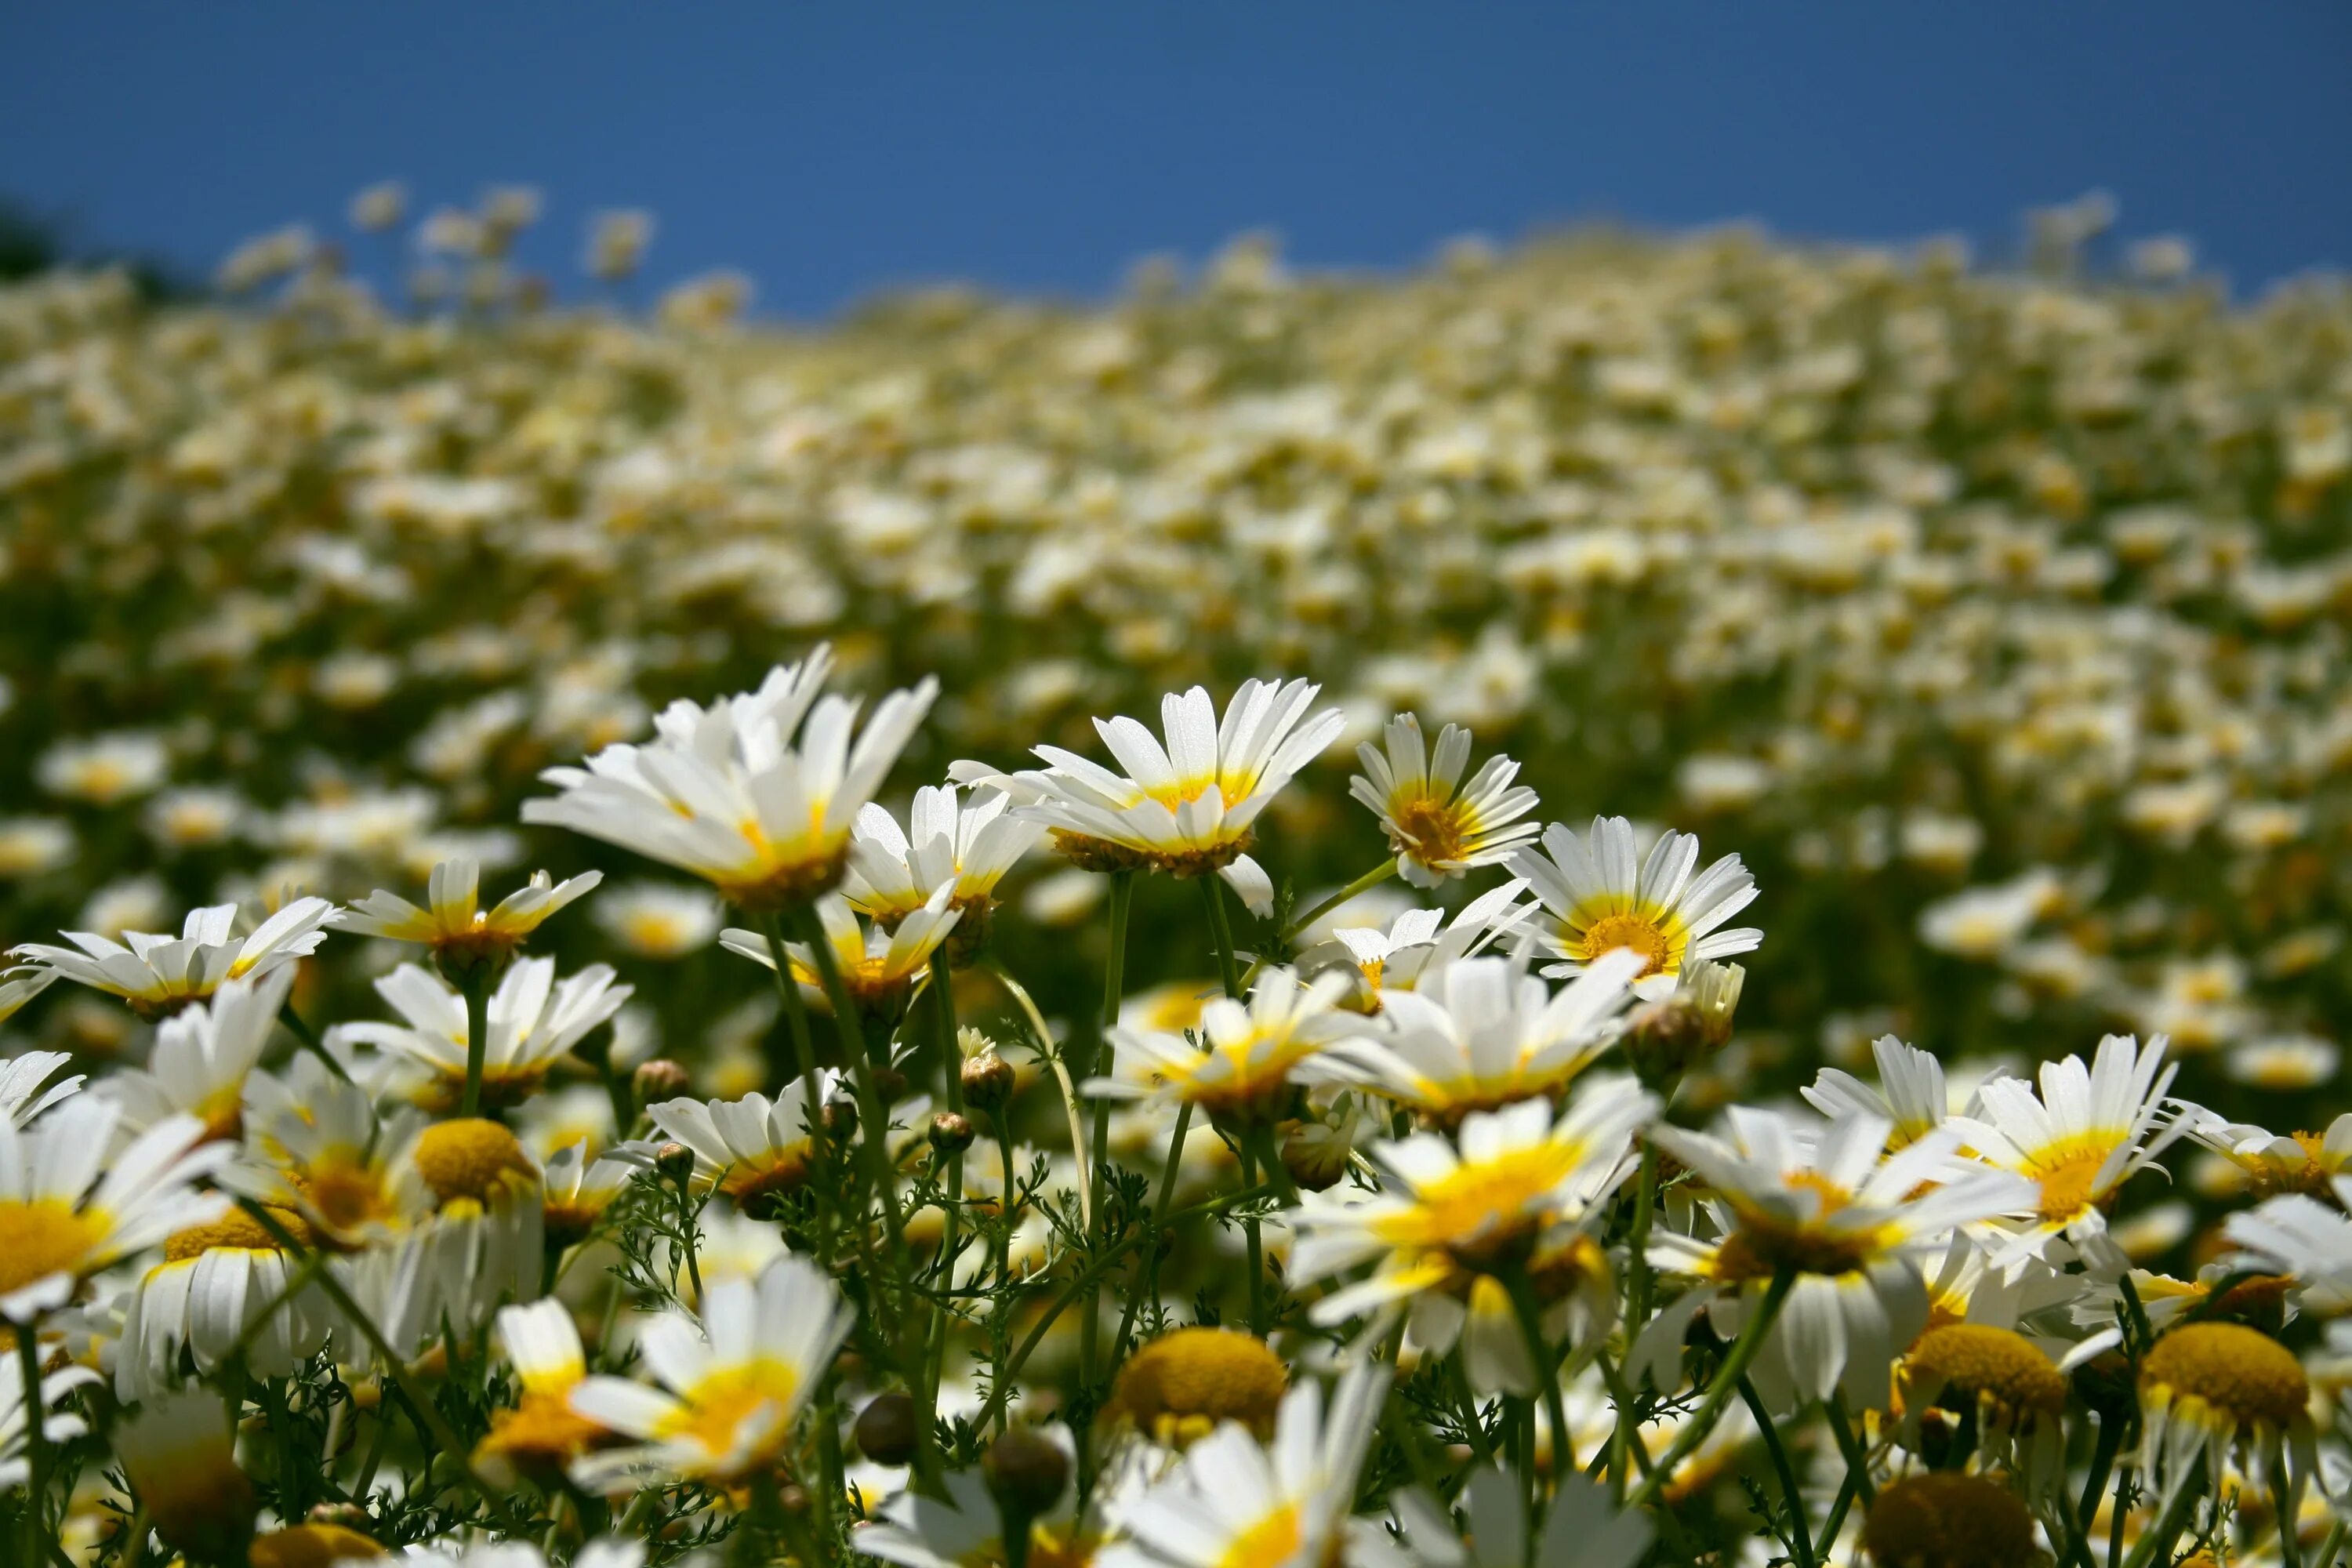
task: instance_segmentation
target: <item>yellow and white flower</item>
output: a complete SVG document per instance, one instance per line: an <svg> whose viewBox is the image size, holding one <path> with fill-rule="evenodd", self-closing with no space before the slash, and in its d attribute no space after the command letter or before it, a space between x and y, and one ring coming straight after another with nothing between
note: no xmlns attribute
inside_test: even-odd
<svg viewBox="0 0 2352 1568"><path fill-rule="evenodd" d="M212 1222L177 1232L165 1240L163 1258L142 1275L126 1309L123 1336L117 1352L115 1380L118 1396L131 1402L176 1385L184 1350L199 1374L209 1374L230 1352L241 1349L251 1373L267 1377L284 1376L320 1348L337 1320L327 1297L315 1284L282 1300L300 1266L264 1227L242 1209L232 1209ZM278 1210L272 1215L299 1243L310 1240L308 1226L293 1210Z"/></svg>
<svg viewBox="0 0 2352 1568"><path fill-rule="evenodd" d="M1299 968L1309 976L1344 964L1360 976L1362 1011L1377 1011L1386 991L1413 988L1420 975L1480 952L1498 940L1517 931L1541 905L1517 901L1528 884L1516 877L1465 904L1450 921L1441 910L1410 909L1397 913L1387 928L1339 926L1332 930L1329 941L1309 947L1300 955Z"/></svg>
<svg viewBox="0 0 2352 1568"><path fill-rule="evenodd" d="M648 1107L646 1112L659 1134L693 1151L695 1162L691 1181L701 1190L719 1192L740 1208L753 1209L800 1186L811 1173L814 1156L813 1113L806 1080L794 1080L772 1099L757 1092L734 1100L673 1100ZM817 1104L820 1108L841 1079L835 1069L819 1068Z"/></svg>
<svg viewBox="0 0 2352 1568"><path fill-rule="evenodd" d="M2218 1489L2233 1454L2247 1465L2257 1484L2282 1478L2291 1510L2317 1465L2315 1427L2308 1411L2311 1386L2304 1368L2294 1353L2258 1330L2230 1322L2200 1321L2184 1323L2159 1336L2140 1363L2139 1390L2142 1427L2141 1463L2167 1502L2201 1473Z"/></svg>
<svg viewBox="0 0 2352 1568"><path fill-rule="evenodd" d="M977 763L957 763L950 774L961 783L993 784L1021 803L1024 814L1048 826L1065 850L1099 869L1143 866L1188 877L1225 870L1245 858L1255 821L1283 785L1340 735L1346 718L1337 708L1307 714L1321 688L1301 679L1277 683L1250 679L1236 689L1221 721L1208 691L1200 686L1161 700L1165 743L1131 717L1094 721L1097 732L1126 774L1049 744L1034 748L1048 768L1005 775ZM1252 863L1250 884L1264 879Z"/></svg>
<svg viewBox="0 0 2352 1568"><path fill-rule="evenodd" d="M487 1000L486 1039L481 1075L483 1101L494 1107L515 1106L537 1092L555 1067L590 1032L613 1017L634 993L607 964L592 965L557 983L552 959L527 959L511 965ZM467 1071L468 1022L465 995L437 975L418 965L404 964L376 982L376 990L406 1023L358 1022L336 1026L330 1037L338 1047L366 1046L385 1053L383 1086L436 1110L453 1109L461 1100Z"/></svg>
<svg viewBox="0 0 2352 1568"><path fill-rule="evenodd" d="M245 1089L268 1045L296 974L290 964L257 978L225 981L207 1002L194 1004L160 1023L147 1068L116 1073L100 1090L122 1105L124 1131L142 1130L171 1115L184 1113L197 1117L208 1138L235 1140L241 1135Z"/></svg>
<svg viewBox="0 0 2352 1568"><path fill-rule="evenodd" d="M1113 1053L1112 1072L1086 1080L1083 1092L1108 1098L1191 1102L1213 1115L1241 1121L1264 1120L1276 1113L1292 1085L1339 1081L1339 1063L1326 1054L1330 1046L1364 1026L1361 1018L1336 1008L1348 985L1344 976L1327 974L1303 984L1294 971L1277 966L1262 972L1246 1004L1219 996L1203 1006L1198 1037L1114 1027L1108 1036Z"/></svg>
<svg viewBox="0 0 2352 1568"><path fill-rule="evenodd" d="M1456 1143L1433 1132L1371 1145L1364 1152L1383 1178L1376 1195L1342 1188L1311 1195L1286 1217L1297 1234L1289 1272L1300 1283L1329 1279L1370 1262L1372 1274L1323 1296L1310 1310L1314 1321L1327 1325L1405 1309L1409 1340L1416 1348L1442 1354L1466 1334L1465 1357L1479 1382L1490 1388L1529 1389L1533 1378L1502 1272L1523 1270L1555 1286L1552 1305L1568 1304L1590 1296L1587 1285L1612 1278L1601 1249L1577 1226L1624 1177L1632 1134L1656 1111L1657 1100L1628 1079L1590 1082L1558 1117L1547 1100L1528 1100L1496 1111L1471 1111L1461 1123Z"/></svg>
<svg viewBox="0 0 2352 1568"><path fill-rule="evenodd" d="M645 880L620 885L603 894L591 910L597 926L636 958L676 960L708 946L717 936L721 924L719 901L709 891L693 885Z"/></svg>
<svg viewBox="0 0 2352 1568"><path fill-rule="evenodd" d="M700 1324L682 1311L667 1311L647 1327L639 1341L646 1368L660 1388L612 1376L589 1376L572 1388L571 1408L587 1419L638 1443L577 1460L572 1472L583 1486L596 1488L631 1477L657 1476L730 1482L773 1462L853 1324L854 1312L833 1280L803 1258L786 1257L769 1266L755 1281L730 1280L709 1286Z"/></svg>
<svg viewBox="0 0 2352 1568"><path fill-rule="evenodd" d="M2089 1068L2074 1056L2042 1064L2039 1093L2022 1079L1997 1078L1979 1086L1977 1114L1948 1122L1986 1163L2032 1182L2032 1191L2019 1217L2025 1221L2003 1251L2004 1261L2042 1252L2062 1235L2094 1270L2111 1278L2127 1264L2107 1234L2105 1215L2122 1184L2185 1131L2191 1119L2169 1113L2165 1096L2178 1067L2165 1064L2166 1041L2159 1036L2142 1047L2130 1036L2104 1037Z"/></svg>
<svg viewBox="0 0 2352 1568"><path fill-rule="evenodd" d="M599 885L604 874L591 870L555 885L546 871L535 872L525 886L486 910L479 907L479 861L458 858L436 864L429 878L427 905L422 908L394 893L380 889L338 913L331 921L340 931L429 947L445 972L459 972L477 965L504 963L547 919Z"/></svg>
<svg viewBox="0 0 2352 1568"><path fill-rule="evenodd" d="M1943 1063L1931 1054L1910 1046L1890 1034L1874 1039L1871 1048L1879 1081L1874 1086L1839 1068L1822 1068L1812 1085L1799 1091L1806 1102L1828 1120L1856 1112L1877 1116L1892 1125L1888 1146L1899 1149L1929 1134L1954 1113Z"/></svg>
<svg viewBox="0 0 2352 1568"><path fill-rule="evenodd" d="M567 1247L587 1237L641 1166L629 1159L609 1156L587 1159L585 1143L576 1142L551 1153L543 1162L543 1233L549 1247Z"/></svg>
<svg viewBox="0 0 2352 1568"><path fill-rule="evenodd" d="M2274 1134L2256 1124L2233 1122L2208 1110L2185 1118L2185 1136L2221 1155L2248 1177L2252 1190L2258 1196L2297 1192L2325 1198L2337 1177L2352 1173L2352 1111L2334 1117L2325 1131Z"/></svg>
<svg viewBox="0 0 2352 1568"><path fill-rule="evenodd" d="M1340 1542L1388 1385L1386 1368L1360 1364L1341 1375L1327 1414L1322 1387L1313 1380L1301 1381L1283 1399L1271 1444L1264 1445L1243 1426L1229 1422L1192 1446L1175 1473L1115 1510L1114 1520L1129 1539L1105 1547L1094 1561L1103 1568L1311 1568L1330 1559Z"/></svg>
<svg viewBox="0 0 2352 1568"><path fill-rule="evenodd" d="M1400 712L1389 721L1384 734L1385 752L1367 742L1357 748L1363 773L1350 779L1350 795L1376 814L1397 858L1398 875L1413 886L1432 889L1480 867L1506 863L1517 848L1538 837L1539 824L1520 821L1536 809L1539 800L1532 788L1513 784L1519 765L1503 754L1490 758L1465 785L1461 779L1470 755L1472 737L1466 729L1449 723L1441 730L1433 757L1415 714Z"/></svg>
<svg viewBox="0 0 2352 1568"><path fill-rule="evenodd" d="M2031 1194L2021 1178L1958 1163L1959 1132L1947 1126L1888 1153L1891 1123L1869 1111L1847 1111L1816 1130L1769 1110L1734 1106L1719 1136L1660 1126L1650 1133L1662 1152L1687 1166L1707 1192L1708 1235L1655 1234L1649 1260L1663 1271L1698 1278L1720 1290L1708 1308L1719 1331L1728 1334L1776 1278L1790 1277L1785 1305L1754 1371L1769 1402L1781 1408L1843 1392L1861 1408L1884 1408L1890 1396L1889 1371L1895 1357L1928 1323L1929 1309L1921 1260L1959 1228L2009 1211Z"/></svg>
<svg viewBox="0 0 2352 1568"><path fill-rule="evenodd" d="M283 1077L256 1073L246 1086L246 1141L253 1160L225 1172L225 1179L247 1195L296 1211L327 1245L342 1250L391 1241L423 1222L434 1202L420 1173L405 1156L424 1126L422 1112L406 1106L380 1120L366 1087L334 1076L311 1056L297 1058Z"/></svg>
<svg viewBox="0 0 2352 1568"><path fill-rule="evenodd" d="M498 1342L514 1370L520 1391L515 1405L491 1413L489 1431L474 1449L475 1463L496 1479L525 1474L540 1485L558 1484L570 1464L608 1436L604 1428L571 1408L570 1394L587 1376L585 1352L570 1310L560 1300L551 1300L501 1309L495 1319Z"/></svg>
<svg viewBox="0 0 2352 1568"><path fill-rule="evenodd" d="M957 787L923 786L915 793L906 831L884 807L870 804L860 810L854 832L845 899L860 912L888 928L925 908L940 885L952 883L951 904L975 927L983 924L1000 881L1048 831L1043 823L1011 812L1012 798L1000 791L988 791L960 805Z"/></svg>
<svg viewBox="0 0 2352 1568"><path fill-rule="evenodd" d="M141 1408L120 1422L110 1434L114 1450L143 1514L167 1546L194 1561L234 1562L245 1559L258 1506L254 1489L235 1460L235 1431L217 1394L191 1389L151 1396Z"/></svg>
<svg viewBox="0 0 2352 1568"><path fill-rule="evenodd" d="M68 1393L98 1381L99 1373L77 1364L41 1376L32 1400L28 1401L21 1361L13 1352L0 1366L0 1493L22 1489L29 1479L26 1449L34 1405L37 1406L43 1438L51 1445L71 1442L87 1433L87 1425L78 1415L53 1412ZM217 1411L218 1401L208 1401Z"/></svg>
<svg viewBox="0 0 2352 1568"><path fill-rule="evenodd" d="M1544 834L1541 849L1522 847L1511 857L1512 870L1527 879L1555 922L1544 940L1563 961L1557 973L1573 973L1616 948L1632 949L1645 960L1634 989L1646 999L1670 995L1682 967L1704 960L1719 960L1752 951L1761 943L1762 931L1752 928L1719 929L1757 897L1755 882L1737 855L1724 857L1694 876L1700 846L1695 837L1669 831L1661 836L1645 859L1637 859L1633 829L1625 817L1596 817L1587 836L1555 823Z"/></svg>
<svg viewBox="0 0 2352 1568"><path fill-rule="evenodd" d="M542 1294L545 1186L541 1170L509 1129L487 1119L457 1118L423 1127L404 1153L435 1200L431 1216L418 1227L438 1312L462 1336L486 1325L501 1303L532 1301Z"/></svg>
<svg viewBox="0 0 2352 1568"><path fill-rule="evenodd" d="M227 1206L226 1198L198 1190L196 1183L220 1170L236 1153L233 1144L205 1141L203 1124L189 1115L168 1116L113 1152L121 1108L94 1095L69 1100L28 1131L0 1122L0 1316L20 1324L68 1301L78 1281L175 1233L215 1221Z"/></svg>
<svg viewBox="0 0 2352 1568"><path fill-rule="evenodd" d="M524 804L524 821L568 827L702 877L741 908L767 910L805 902L842 880L856 815L871 799L931 705L936 680L885 697L853 745L857 703L838 695L818 696L833 662L829 647L821 646L799 665L774 668L758 689L720 699L706 709L688 700L676 701L657 716L654 742L608 746L580 767L551 768L541 776L562 793Z"/></svg>
<svg viewBox="0 0 2352 1568"><path fill-rule="evenodd" d="M909 1568L999 1568L1010 1561L1005 1550L1003 1513L980 1469L956 1471L945 1477L945 1499L908 1490L898 1492L884 1503L877 1517L852 1532L849 1542L855 1551ZM1066 1427L1055 1422L1034 1429L1066 1457L1069 1480L1060 1499L1029 1520L1025 1562L1036 1568L1089 1568L1104 1541L1108 1526L1095 1515L1103 1508L1104 1492L1098 1489L1084 1521L1076 1515L1076 1447Z"/></svg>
<svg viewBox="0 0 2352 1568"><path fill-rule="evenodd" d="M211 994L225 980L250 976L257 978L315 952L335 907L321 898L299 898L281 907L242 940L234 935L239 907L230 903L194 910L186 917L180 937L126 931L121 943L91 932L64 932L73 949L27 943L10 952L34 966L123 999L144 1017L160 1017Z"/></svg>
<svg viewBox="0 0 2352 1568"><path fill-rule="evenodd" d="M864 923L845 897L828 894L816 900L816 913L845 988L861 1011L882 1017L895 1017L919 979L927 973L932 953L950 936L967 912L953 903L954 883L938 886L922 905L890 926L878 921ZM824 989L814 953L805 942L786 942L787 962L809 1007L830 1016L832 1004ZM774 970L774 954L766 936L759 931L732 927L719 934L723 948Z"/></svg>
<svg viewBox="0 0 2352 1568"><path fill-rule="evenodd" d="M1412 990L1391 993L1385 999L1379 1030L1368 1030L1331 1046L1329 1052L1361 1086L1450 1127L1465 1115L1540 1096L1555 1097L1611 1047L1616 1018L1631 997L1630 983L1643 964L1639 954L1622 950L1605 954L1556 993L1516 961L1495 958L1467 959L1422 972Z"/></svg>

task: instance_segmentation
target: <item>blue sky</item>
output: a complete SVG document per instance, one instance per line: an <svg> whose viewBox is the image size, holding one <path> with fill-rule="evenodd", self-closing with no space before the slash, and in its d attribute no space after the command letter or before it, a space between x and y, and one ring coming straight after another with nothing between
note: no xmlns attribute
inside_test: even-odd
<svg viewBox="0 0 2352 1568"><path fill-rule="evenodd" d="M1015 290L1101 294L1143 253L1202 256L1238 230L1273 226L1304 265L1400 267L1462 232L1499 237L1601 216L1674 228L1747 217L1792 236L1894 239L1957 229L1994 249L2011 241L2020 210L2104 186L2120 199L2125 233L2184 232L2244 290L2304 267L2352 265L2352 5L2323 0L2244 7L2182 4L1753 5L1124 4L970 5L286 4L40 5L19 0L0 13L0 192L68 217L84 243L149 249L206 268L240 237L297 218L332 229L356 185L398 175L424 204L468 201L486 182L536 183L551 206L525 259L569 277L587 213L639 205L658 214L655 280L731 263L759 280L763 309L814 316L888 283L961 278Z"/></svg>

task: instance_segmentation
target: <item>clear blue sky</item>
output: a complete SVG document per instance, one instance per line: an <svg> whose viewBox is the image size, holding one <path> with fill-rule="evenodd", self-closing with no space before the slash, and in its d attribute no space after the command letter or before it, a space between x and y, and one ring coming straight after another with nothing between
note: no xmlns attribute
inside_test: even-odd
<svg viewBox="0 0 2352 1568"><path fill-rule="evenodd" d="M2244 289L2305 267L2352 263L2352 5L2309 0L2252 6L2142 3L1580 5L1258 3L1013 5L9 4L0 6L0 192L70 217L84 243L146 248L206 268L239 237L296 218L335 227L355 185L398 175L423 203L468 201L485 182L536 183L551 205L529 259L567 273L590 210L643 205L659 215L654 279L733 263L759 279L764 309L814 315L886 283L960 277L1016 290L1105 291L1139 253L1203 254L1240 229L1275 226L1304 264L1401 266L1465 231L1502 237L1597 215L1673 227L1748 217L1796 236L1895 239L1951 229L2005 245L2021 209L2104 186L2120 199L2126 233L2185 232Z"/></svg>

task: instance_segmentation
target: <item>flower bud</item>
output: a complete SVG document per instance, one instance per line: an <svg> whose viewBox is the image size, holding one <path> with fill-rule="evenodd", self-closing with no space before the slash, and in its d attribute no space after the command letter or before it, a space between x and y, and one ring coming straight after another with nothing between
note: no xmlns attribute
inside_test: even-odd
<svg viewBox="0 0 2352 1568"><path fill-rule="evenodd" d="M836 1100L825 1103L821 1117L828 1139L836 1143L845 1142L856 1134L859 1121L857 1107L853 1100Z"/></svg>
<svg viewBox="0 0 2352 1568"><path fill-rule="evenodd" d="M991 1446L982 1459L982 1478L1006 1520L1024 1523L1051 1509L1059 1499L1069 1479L1069 1458L1058 1445L1034 1427L1018 1426L1008 1427Z"/></svg>
<svg viewBox="0 0 2352 1568"><path fill-rule="evenodd" d="M1627 1017L1621 1045L1642 1082L1654 1089L1675 1083L1691 1068L1721 1049L1730 1040L1736 1010L1744 982L1744 969L1738 965L1704 962L1686 968L1675 993L1662 999L1639 1005Z"/></svg>
<svg viewBox="0 0 2352 1568"><path fill-rule="evenodd" d="M666 1142L656 1148L654 1157L655 1169L664 1179L682 1185L690 1176L694 1168L695 1157L692 1150L677 1142Z"/></svg>
<svg viewBox="0 0 2352 1568"><path fill-rule="evenodd" d="M873 1068L872 1079L877 1098L885 1107L894 1105L905 1097L908 1088L908 1080L905 1075L894 1068L878 1065Z"/></svg>
<svg viewBox="0 0 2352 1568"><path fill-rule="evenodd" d="M632 1089L638 1107L655 1104L687 1093L690 1086L690 1075L683 1065L671 1058L655 1057L638 1065L632 1075Z"/></svg>
<svg viewBox="0 0 2352 1568"><path fill-rule="evenodd" d="M1014 1069L991 1047L962 1062L960 1083L967 1104L982 1110L993 1110L1004 1105L1012 1096L1015 1081Z"/></svg>
<svg viewBox="0 0 2352 1568"><path fill-rule="evenodd" d="M952 1154L970 1148L976 1139L975 1130L968 1119L958 1113L943 1111L933 1114L929 1127L929 1141L934 1149L943 1154Z"/></svg>
<svg viewBox="0 0 2352 1568"><path fill-rule="evenodd" d="M901 1391L889 1391L874 1397L863 1409L855 1425L855 1438L861 1452L874 1463L893 1467L910 1463L919 1443L921 1415L912 1396Z"/></svg>

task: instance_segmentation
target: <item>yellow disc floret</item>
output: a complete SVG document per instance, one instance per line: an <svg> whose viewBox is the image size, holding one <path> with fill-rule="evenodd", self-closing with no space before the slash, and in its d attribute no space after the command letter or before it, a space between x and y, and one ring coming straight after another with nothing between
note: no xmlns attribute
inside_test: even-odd
<svg viewBox="0 0 2352 1568"><path fill-rule="evenodd" d="M1950 1397L1987 1401L2012 1419L2063 1413L2068 1384L2048 1355L2016 1331L2000 1327L1962 1322L1929 1330L1916 1343L1904 1363L1901 1379L1913 1397L1929 1402Z"/></svg>
<svg viewBox="0 0 2352 1568"><path fill-rule="evenodd" d="M7 1294L58 1272L78 1273L108 1228L104 1216L93 1210L78 1210L56 1198L29 1202L0 1201L0 1294Z"/></svg>
<svg viewBox="0 0 2352 1568"><path fill-rule="evenodd" d="M487 1205L500 1191L537 1180L537 1170L513 1133L500 1124L485 1119L457 1119L431 1125L419 1136L414 1157L417 1170L442 1205L463 1199Z"/></svg>
<svg viewBox="0 0 2352 1568"><path fill-rule="evenodd" d="M1881 1568L2021 1568L2034 1558L2034 1525L2027 1506L2010 1489L1986 1478L1957 1471L1931 1471L1899 1479L1885 1489L1870 1509L1863 1535L1873 1562Z"/></svg>
<svg viewBox="0 0 2352 1568"><path fill-rule="evenodd" d="M328 1523L305 1523L276 1531L255 1539L248 1552L252 1568L328 1568L349 1560L374 1560L388 1555L381 1544L366 1535L342 1526Z"/></svg>
<svg viewBox="0 0 2352 1568"><path fill-rule="evenodd" d="M241 1209L232 1208L215 1222L180 1231L167 1239L164 1251L168 1262L193 1258L214 1248L239 1248L252 1250L279 1250L279 1242L256 1219ZM269 1208L270 1216L299 1243L309 1241L308 1227L299 1215L284 1209Z"/></svg>
<svg viewBox="0 0 2352 1568"><path fill-rule="evenodd" d="M2198 1419L2198 1406L2213 1424L2237 1428L2264 1425L2284 1429L2303 1418L2310 1390L2303 1366L2294 1354L2266 1334L2237 1323L2199 1322L2181 1326L2157 1341L2142 1364L2141 1384L2145 1394L2165 1399L2182 1418Z"/></svg>
<svg viewBox="0 0 2352 1568"><path fill-rule="evenodd" d="M1581 957L1590 963L1617 949L1630 949L1645 958L1645 965L1636 979L1667 971L1677 947L1675 938L1655 920L1641 912L1624 911L1602 916L1586 928L1581 940Z"/></svg>
<svg viewBox="0 0 2352 1568"><path fill-rule="evenodd" d="M1288 1378L1283 1363L1264 1341L1245 1332L1222 1328L1195 1327L1171 1331L1135 1353L1121 1373L1112 1403L1139 1426L1164 1442L1174 1443L1204 1436L1225 1419L1239 1422L1264 1437L1269 1436Z"/></svg>

